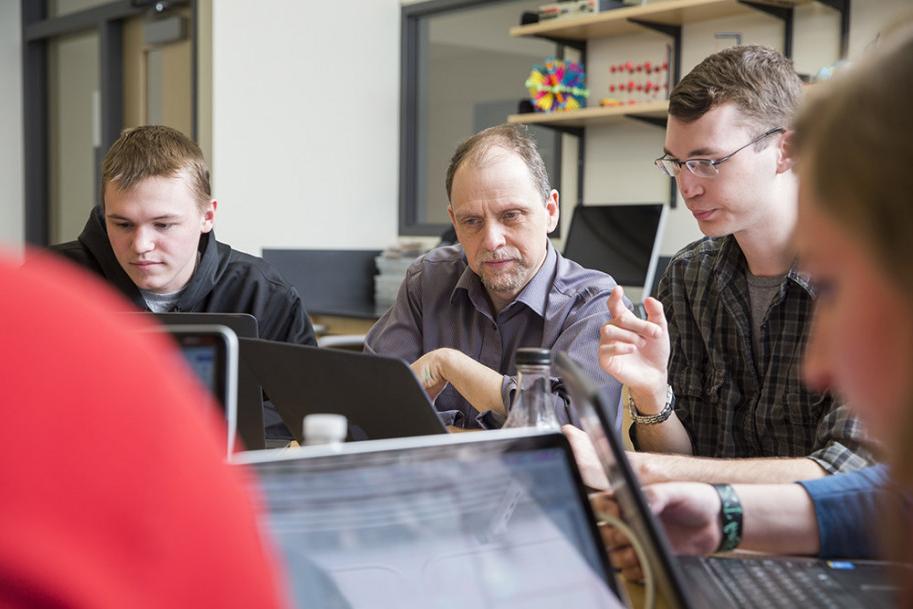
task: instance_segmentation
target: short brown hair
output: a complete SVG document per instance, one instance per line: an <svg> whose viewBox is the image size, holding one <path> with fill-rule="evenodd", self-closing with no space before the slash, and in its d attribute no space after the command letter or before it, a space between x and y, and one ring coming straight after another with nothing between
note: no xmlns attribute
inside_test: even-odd
<svg viewBox="0 0 913 609"><path fill-rule="evenodd" d="M101 205L104 209L104 188L111 182L118 190L127 191L144 179L151 177L174 177L183 171L187 171L191 187L202 210L211 200L210 174L202 153L197 144L180 132L170 127L155 125L125 129L107 152L102 164L102 184Z"/></svg>
<svg viewBox="0 0 913 609"><path fill-rule="evenodd" d="M454 175L465 162L479 163L492 148L499 147L515 153L523 160L527 167L534 184L543 193L543 200L549 196L551 188L544 162L538 150L536 142L524 125L502 124L482 131L472 136L459 145L452 158L447 171L445 184L448 200L450 200Z"/></svg>
<svg viewBox="0 0 913 609"><path fill-rule="evenodd" d="M734 103L753 125L762 131L774 128L786 128L791 122L801 96L801 83L791 61L778 52L762 46L747 45L728 48L707 57L678 83L671 92L669 103L669 114L683 122L693 122L715 107L728 102Z"/></svg>

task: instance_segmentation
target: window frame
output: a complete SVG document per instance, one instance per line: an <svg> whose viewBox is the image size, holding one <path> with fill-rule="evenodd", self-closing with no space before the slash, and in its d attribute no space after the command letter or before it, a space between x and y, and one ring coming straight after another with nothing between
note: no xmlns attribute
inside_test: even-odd
<svg viewBox="0 0 913 609"><path fill-rule="evenodd" d="M438 236L451 227L450 223L435 223L419 221L418 183L418 124L420 112L419 101L419 74L424 60L418 53L421 19L462 10L512 2L516 0L429 0L403 5L401 11L401 59L399 179L398 234L405 236ZM557 172L549 177L554 188L560 190L561 154L562 146L560 136L556 141L554 155ZM555 57L563 57L563 47L556 45ZM439 176L442 184L445 176Z"/></svg>
<svg viewBox="0 0 913 609"><path fill-rule="evenodd" d="M48 0L20 0L22 25L23 106L24 152L25 228L24 235L27 243L46 247L50 241L50 203L49 180L50 131L48 69L48 46L52 40L71 34L94 30L99 34L100 145L95 152L94 164L98 169L105 153L119 136L123 126L123 24L128 18L140 16L153 10L151 1L115 0L59 16L49 17ZM190 29L191 49L192 138L196 141L198 128L198 0L171 0L166 7L191 6L192 24ZM99 198L100 174L96 168L96 202Z"/></svg>

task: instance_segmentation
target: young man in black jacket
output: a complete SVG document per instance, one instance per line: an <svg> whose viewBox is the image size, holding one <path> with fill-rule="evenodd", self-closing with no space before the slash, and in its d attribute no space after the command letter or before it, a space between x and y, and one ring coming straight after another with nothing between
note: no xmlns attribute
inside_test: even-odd
<svg viewBox="0 0 913 609"><path fill-rule="evenodd" d="M208 169L199 147L178 131L164 126L146 126L125 130L108 151L102 165L102 201L92 211L78 240L51 247L55 252L101 276L141 310L191 312L248 313L258 320L260 337L269 340L316 346L315 333L297 291L262 259L237 251L215 239L213 227L218 202L212 199ZM274 410L268 405L264 413L267 438L292 438Z"/></svg>
<svg viewBox="0 0 913 609"><path fill-rule="evenodd" d="M209 172L199 147L178 131L164 126L146 126L125 130L109 150L102 164L103 195L100 207L94 208L78 240L51 247L54 251L102 276L140 309L155 311L247 313L257 317L261 338L299 344L316 345L314 332L298 293L262 259L237 251L215 239L213 227L218 202L211 197Z"/></svg>

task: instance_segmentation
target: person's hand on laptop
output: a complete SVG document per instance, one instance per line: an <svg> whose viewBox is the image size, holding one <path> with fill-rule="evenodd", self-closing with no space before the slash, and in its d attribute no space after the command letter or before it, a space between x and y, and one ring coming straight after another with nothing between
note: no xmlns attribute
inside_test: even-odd
<svg viewBox="0 0 913 609"><path fill-rule="evenodd" d="M444 359L447 355L448 349L442 348L428 352L412 363L410 367L431 400L434 401L439 394L446 388L448 381L444 372Z"/></svg>
<svg viewBox="0 0 913 609"><path fill-rule="evenodd" d="M648 485L642 488L646 500L651 510L661 522L675 554L704 555L712 553L719 547L722 535L719 517L721 507L719 496L710 484L686 482L673 482ZM644 578L637 556L625 534L608 524L600 523L600 531L613 566L621 571L625 578L631 581L639 581ZM620 511L617 504L609 493L600 493L590 497L596 515L607 514L620 519Z"/></svg>
<svg viewBox="0 0 913 609"><path fill-rule="evenodd" d="M560 429L569 442L573 453L578 470L585 485L594 490L608 490L610 485L603 466L588 434L573 425L565 425ZM626 451L626 456L631 467L641 485L664 481L668 479L659 462L666 456L632 451Z"/></svg>
<svg viewBox="0 0 913 609"><path fill-rule="evenodd" d="M662 304L654 298L648 298L643 302L647 315L647 320L641 320L625 306L623 288L616 286L606 303L612 318L602 328L600 333L599 360L601 368L626 386L642 414L654 414L660 411L665 403L667 386L667 364L670 354L670 343L667 324Z"/></svg>
<svg viewBox="0 0 913 609"><path fill-rule="evenodd" d="M571 447L578 470L585 485L591 489L605 491L610 487L603 466L589 437L585 432L572 425L565 425L560 429L567 439Z"/></svg>

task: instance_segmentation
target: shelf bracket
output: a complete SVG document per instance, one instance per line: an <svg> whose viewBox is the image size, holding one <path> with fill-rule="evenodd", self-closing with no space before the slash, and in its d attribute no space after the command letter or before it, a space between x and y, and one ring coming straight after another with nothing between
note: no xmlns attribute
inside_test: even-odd
<svg viewBox="0 0 913 609"><path fill-rule="evenodd" d="M631 114L627 114L626 117L627 118L665 129L667 125L667 119L664 117L660 117L645 115Z"/></svg>
<svg viewBox="0 0 913 609"><path fill-rule="evenodd" d="M750 0L738 0L739 3L756 10L770 15L783 21L784 25L784 48L783 55L788 58L792 58L793 36L794 8L788 7L774 6Z"/></svg>
<svg viewBox="0 0 913 609"><path fill-rule="evenodd" d="M555 131L559 133L573 136L581 139L584 135L584 127L574 127L540 123L529 123L526 125L546 128Z"/></svg>
<svg viewBox="0 0 913 609"><path fill-rule="evenodd" d="M840 13L840 59L846 59L848 51L850 20L850 6L851 0L817 0L822 4L827 6Z"/></svg>
<svg viewBox="0 0 913 609"><path fill-rule="evenodd" d="M672 83L670 87L678 83L680 78L681 66L680 60L681 54L681 31L682 27L678 25L670 25L638 19L629 18L627 21L645 28L653 30L671 37L674 41L673 46L672 77Z"/></svg>
<svg viewBox="0 0 913 609"><path fill-rule="evenodd" d="M538 34L535 37L550 41L556 44L574 49L582 53L586 53L587 43L585 40L568 39Z"/></svg>

